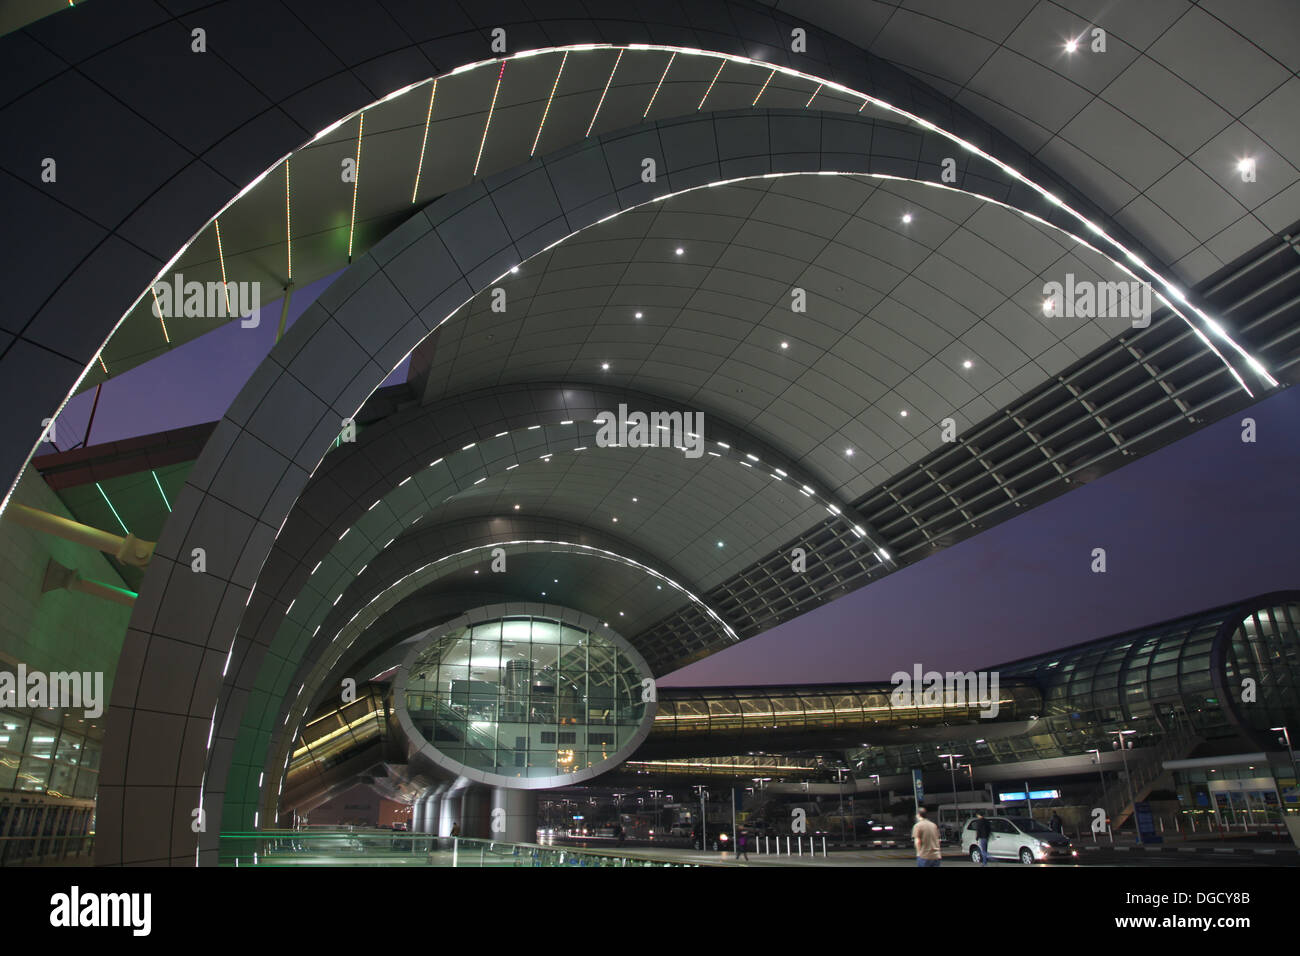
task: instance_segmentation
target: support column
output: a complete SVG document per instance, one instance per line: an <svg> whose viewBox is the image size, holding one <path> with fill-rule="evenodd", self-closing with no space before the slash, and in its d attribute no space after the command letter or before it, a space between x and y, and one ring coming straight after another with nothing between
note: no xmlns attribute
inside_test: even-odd
<svg viewBox="0 0 1300 956"><path fill-rule="evenodd" d="M426 793L423 823L418 832L438 834L444 797L448 789L448 784L442 783Z"/></svg>
<svg viewBox="0 0 1300 956"><path fill-rule="evenodd" d="M491 810L492 838L513 843L536 843L538 792L534 790L525 790L502 787L495 787L492 793Z"/></svg>
<svg viewBox="0 0 1300 956"><path fill-rule="evenodd" d="M461 777L456 780L448 789L444 795L440 808L437 832L439 836L450 836L454 824L460 824L461 808L464 795L471 783L467 778Z"/></svg>
<svg viewBox="0 0 1300 956"><path fill-rule="evenodd" d="M430 791L426 789L420 792L413 800L410 827L412 833L424 832L426 821L426 813L428 802L428 795Z"/></svg>
<svg viewBox="0 0 1300 956"><path fill-rule="evenodd" d="M461 836L482 839L491 839L493 835L490 829L491 791L485 786L480 784L472 784L465 789L461 802L460 813Z"/></svg>

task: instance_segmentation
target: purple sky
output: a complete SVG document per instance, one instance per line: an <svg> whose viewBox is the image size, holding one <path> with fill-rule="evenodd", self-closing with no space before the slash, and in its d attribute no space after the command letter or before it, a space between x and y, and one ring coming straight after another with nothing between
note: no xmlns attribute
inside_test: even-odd
<svg viewBox="0 0 1300 956"><path fill-rule="evenodd" d="M1300 509L1295 508L1295 477L1300 471L1300 390L1288 390L1098 480L757 637L673 674L664 684L685 685L887 680L892 672L918 664L935 671L984 667L1185 614L1270 590L1300 587ZM105 384L92 436L95 443L218 419L273 343L280 304L268 303L258 329L227 326ZM59 418L60 449L82 439L93 390L75 398ZM291 303L290 323L334 280L332 276L297 290ZM1258 443L1243 444L1239 422L1247 414L1257 421ZM1106 548L1108 573L1090 572L1092 548ZM405 362L387 382L405 380Z"/></svg>
<svg viewBox="0 0 1300 956"><path fill-rule="evenodd" d="M936 670L986 667L1204 609L1266 591L1300 587L1300 509L1295 508L1296 475L1300 473L1300 390L1290 389L1037 508L759 636L672 674L665 685L685 685L882 680L917 663ZM1240 421L1248 415L1257 422L1257 443L1242 443ZM1108 573L1091 573L1091 551L1106 548Z"/></svg>

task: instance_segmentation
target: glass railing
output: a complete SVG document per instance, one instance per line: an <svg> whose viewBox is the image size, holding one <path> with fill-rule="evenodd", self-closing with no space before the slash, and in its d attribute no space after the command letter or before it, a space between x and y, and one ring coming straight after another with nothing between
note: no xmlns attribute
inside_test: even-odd
<svg viewBox="0 0 1300 956"><path fill-rule="evenodd" d="M327 830L265 831L222 834L219 861L222 866L419 866L446 867L600 867L699 866L631 853L548 846L372 829Z"/></svg>

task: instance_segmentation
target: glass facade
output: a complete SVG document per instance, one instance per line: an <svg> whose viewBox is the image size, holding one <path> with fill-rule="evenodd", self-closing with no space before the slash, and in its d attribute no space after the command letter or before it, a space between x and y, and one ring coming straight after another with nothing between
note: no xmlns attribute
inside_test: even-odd
<svg viewBox="0 0 1300 956"><path fill-rule="evenodd" d="M983 703L924 702L919 694L914 703L900 705L891 698L896 685L885 682L879 684L780 686L744 688L665 688L654 724L653 741L684 741L696 736L735 737L738 744L749 738L756 744L777 734L815 733L822 739L835 730L857 739L875 731L978 721ZM997 721L1023 720L1041 712L1041 695L1028 681L1002 683L999 688Z"/></svg>
<svg viewBox="0 0 1300 956"><path fill-rule="evenodd" d="M1152 750L1158 746L1170 750L1165 759L1186 756L1185 749L1200 740L1237 738L1242 749L1277 750L1273 726L1300 724L1300 591L1257 598L996 667L1004 683L1026 680L1041 690L1044 710L1032 733L968 743L965 751L974 763L1003 763L1082 754L1093 748L1111 749L1111 729L1133 729L1135 745ZM853 753L865 772L895 772L913 768L939 769L943 764L934 747L880 746Z"/></svg>
<svg viewBox="0 0 1300 956"><path fill-rule="evenodd" d="M641 740L649 712L641 691L646 666L626 642L605 627L587 627L541 615L522 615L472 622L456 622L438 631L404 666L404 682L399 701L418 735L432 747L434 760L443 767L507 785L527 778L539 785L558 776L575 783L613 765L625 749Z"/></svg>
<svg viewBox="0 0 1300 956"><path fill-rule="evenodd" d="M47 793L51 796L93 799L97 793L101 746L99 740L89 734L83 722L79 729L65 724L61 713L43 709L0 709L0 791L26 791Z"/></svg>

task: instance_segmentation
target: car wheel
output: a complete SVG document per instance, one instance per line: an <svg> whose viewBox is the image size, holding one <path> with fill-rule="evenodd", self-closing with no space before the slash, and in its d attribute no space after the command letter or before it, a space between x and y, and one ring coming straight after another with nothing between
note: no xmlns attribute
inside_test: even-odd
<svg viewBox="0 0 1300 956"><path fill-rule="evenodd" d="M1028 865L1035 863L1035 857L1032 851L1029 847L1022 847L1020 851L1019 856L1021 863Z"/></svg>
<svg viewBox="0 0 1300 956"><path fill-rule="evenodd" d="M978 864L982 862L980 850L977 844L970 847L970 857L972 862Z"/></svg>

